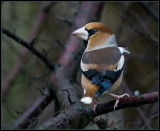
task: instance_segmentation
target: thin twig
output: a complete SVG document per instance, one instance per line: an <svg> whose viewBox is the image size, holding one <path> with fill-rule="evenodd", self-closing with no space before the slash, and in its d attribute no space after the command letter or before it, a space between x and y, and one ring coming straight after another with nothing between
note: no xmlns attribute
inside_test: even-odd
<svg viewBox="0 0 160 131"><path fill-rule="evenodd" d="M9 90L9 88L13 81L21 70L22 70L24 64L29 53L29 50L25 47L24 47L21 52L21 56L15 61L15 64L8 75L7 76L3 84L2 89L3 93L2 94L2 101L3 101ZM46 17L49 11L49 8L50 10L54 3L55 2L43 2L37 14L33 23L33 26L30 33L30 36L27 42L31 43L30 42L38 35L38 33L40 30L44 21L46 20Z"/></svg>
<svg viewBox="0 0 160 131"><path fill-rule="evenodd" d="M136 107L136 108L138 112L140 117L145 124L147 121L146 115L145 115L143 111L140 107ZM122 83L124 84L123 88L125 86L126 91L128 92L130 96L133 96L133 92L128 86L125 79L124 78ZM151 127L151 125L147 125L148 130L149 129L153 129Z"/></svg>
<svg viewBox="0 0 160 131"><path fill-rule="evenodd" d="M2 27L2 33L3 33L14 40L18 43L30 50L31 52L43 61L50 70L54 70L54 65L50 62L46 56L45 56L40 52L36 49L34 48L33 44L31 44L23 40L19 37L13 33L6 29ZM34 41L30 42L33 43L33 42Z"/></svg>
<svg viewBox="0 0 160 131"><path fill-rule="evenodd" d="M142 6L146 9L149 14L151 14L152 17L157 21L158 21L158 12L157 12L150 6L148 2L140 2ZM158 1L157 4L158 6Z"/></svg>
<svg viewBox="0 0 160 131"><path fill-rule="evenodd" d="M54 35L53 37L52 33L51 34L50 32L46 34L49 35L52 39L53 40L63 49L65 48L64 44L61 43L59 39L54 38Z"/></svg>
<svg viewBox="0 0 160 131"><path fill-rule="evenodd" d="M66 23L70 26L72 26L73 21L70 20L62 17L57 17L55 18Z"/></svg>
<svg viewBox="0 0 160 131"><path fill-rule="evenodd" d="M54 92L52 92L47 89L45 89L43 93L45 94L43 95L42 95L38 98L37 99L22 115L19 119L17 119L13 126L9 128L13 128L11 129L16 128L23 129L27 127L30 123L30 119L32 119L34 117L38 116L43 110L51 101L52 100L54 99L55 95L52 93Z"/></svg>
<svg viewBox="0 0 160 131"><path fill-rule="evenodd" d="M156 118L160 115L156 114L152 116L151 116L149 120L140 128L143 129L151 122L151 120Z"/></svg>
<svg viewBox="0 0 160 131"><path fill-rule="evenodd" d="M121 15L123 18L127 20L129 25L130 25L133 30L145 38L145 39L152 40L156 43L158 43L158 39L156 38L155 37L151 31L149 30L145 24L146 23L142 20L140 15L134 11L129 9L128 8L126 5L120 2L119 4L123 7L121 8L124 8L126 14L125 15ZM141 27L143 27L144 31L146 32L148 36L144 36L146 35L140 31L136 28L135 28L134 24L132 24L131 20L128 18L127 13L129 13L137 19Z"/></svg>

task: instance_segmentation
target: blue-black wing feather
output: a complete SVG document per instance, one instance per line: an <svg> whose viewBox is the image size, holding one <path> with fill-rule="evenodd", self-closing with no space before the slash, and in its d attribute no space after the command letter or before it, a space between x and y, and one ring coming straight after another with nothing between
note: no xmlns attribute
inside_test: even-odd
<svg viewBox="0 0 160 131"><path fill-rule="evenodd" d="M90 70L84 72L83 70L82 72L86 78L87 77L90 81L91 80L92 83L96 85L100 85L100 89L98 90L97 95L100 96L104 91L109 90L110 90L110 86L111 88L112 86L117 80L121 74L123 69L123 66L120 70L116 71L112 71L106 70L105 74L101 75L103 74L94 69L90 69Z"/></svg>

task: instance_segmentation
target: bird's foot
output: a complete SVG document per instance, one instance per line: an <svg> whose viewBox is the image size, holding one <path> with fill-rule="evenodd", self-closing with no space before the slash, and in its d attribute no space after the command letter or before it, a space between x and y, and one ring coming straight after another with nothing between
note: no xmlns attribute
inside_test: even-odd
<svg viewBox="0 0 160 131"><path fill-rule="evenodd" d="M95 100L94 101L94 105L93 109L96 114L96 108L98 104L101 104Z"/></svg>
<svg viewBox="0 0 160 131"><path fill-rule="evenodd" d="M114 112L115 110L115 108L118 107L119 99L123 98L125 96L129 97L129 94L125 93L121 95L116 95L112 93L109 94L117 99L116 100L114 107Z"/></svg>

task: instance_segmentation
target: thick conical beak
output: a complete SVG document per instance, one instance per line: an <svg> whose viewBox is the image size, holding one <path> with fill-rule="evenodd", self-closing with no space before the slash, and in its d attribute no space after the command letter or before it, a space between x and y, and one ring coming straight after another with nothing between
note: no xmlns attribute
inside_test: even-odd
<svg viewBox="0 0 160 131"><path fill-rule="evenodd" d="M73 35L81 39L86 40L88 39L88 33L85 29L85 27L81 27L83 28L80 28L73 32L72 35Z"/></svg>

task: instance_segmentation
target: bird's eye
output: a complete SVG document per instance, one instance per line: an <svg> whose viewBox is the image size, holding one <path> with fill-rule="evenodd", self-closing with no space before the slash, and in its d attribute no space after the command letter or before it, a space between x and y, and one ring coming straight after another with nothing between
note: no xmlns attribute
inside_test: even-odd
<svg viewBox="0 0 160 131"><path fill-rule="evenodd" d="M93 29L91 30L92 34L96 34L94 33L98 32L97 29Z"/></svg>
<svg viewBox="0 0 160 131"><path fill-rule="evenodd" d="M99 31L96 29L89 29L91 30L87 30L89 34L89 37L93 35Z"/></svg>

